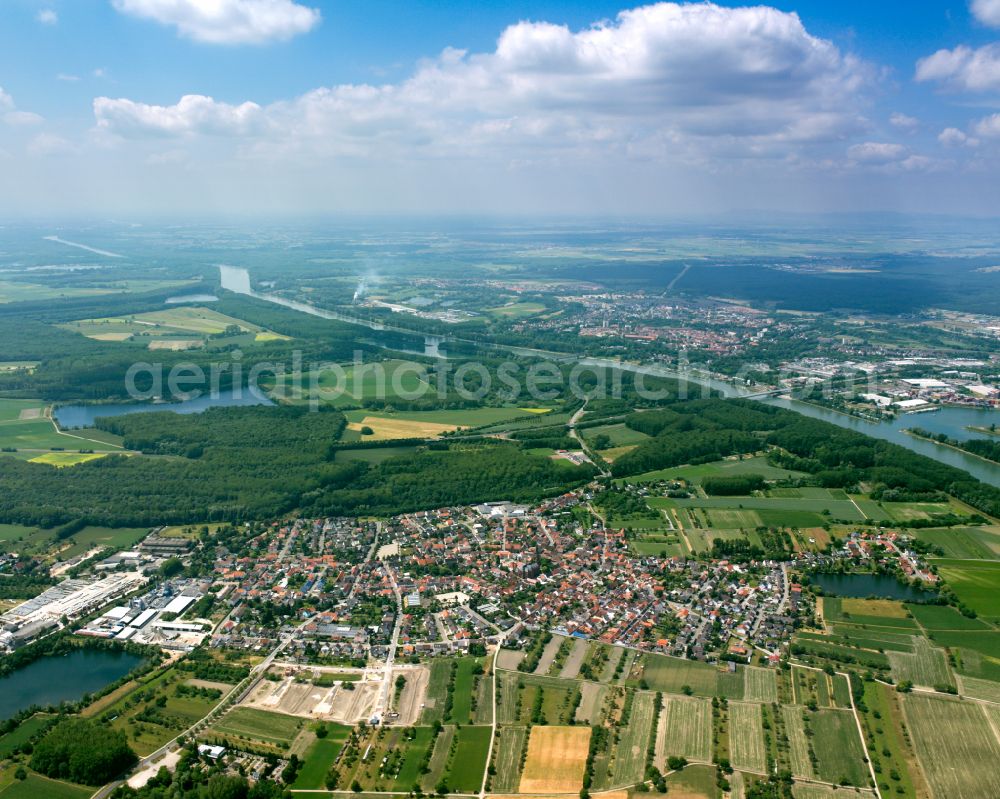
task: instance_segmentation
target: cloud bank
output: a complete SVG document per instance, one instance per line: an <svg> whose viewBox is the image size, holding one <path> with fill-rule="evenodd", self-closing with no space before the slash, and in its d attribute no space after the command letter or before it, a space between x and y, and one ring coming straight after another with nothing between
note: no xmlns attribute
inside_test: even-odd
<svg viewBox="0 0 1000 799"><path fill-rule="evenodd" d="M122 13L176 28L180 35L202 43L231 45L240 44L261 44L274 41L284 41L308 32L320 23L320 11L296 3L291 0L112 0L114 8Z"/></svg>

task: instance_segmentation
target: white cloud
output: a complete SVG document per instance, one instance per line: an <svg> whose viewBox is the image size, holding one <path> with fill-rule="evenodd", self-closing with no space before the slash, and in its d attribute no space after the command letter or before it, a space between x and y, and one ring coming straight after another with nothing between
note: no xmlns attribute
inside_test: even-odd
<svg viewBox="0 0 1000 799"><path fill-rule="evenodd" d="M26 111L18 110L12 97L0 86L0 117L7 125L14 126L28 126L40 123L44 121L42 117L36 114Z"/></svg>
<svg viewBox="0 0 1000 799"><path fill-rule="evenodd" d="M891 125L902 130L909 131L914 131L919 127L920 123L917 118L899 112L895 112L891 114L889 121Z"/></svg>
<svg viewBox="0 0 1000 799"><path fill-rule="evenodd" d="M986 25L993 27L1000 27L1000 0L972 0L971 5L971 10L976 19Z"/></svg>
<svg viewBox="0 0 1000 799"><path fill-rule="evenodd" d="M421 64L407 80L388 85L336 85L263 107L250 102L235 106L199 96L186 96L173 106L154 106L127 99L96 98L94 108L99 130L127 138L170 135L225 134L243 137L256 154L286 155L297 151L348 156L415 154L446 157L472 153L526 162L539 150L573 150L638 158L785 157L803 147L841 141L868 127L860 108L871 77L869 68L828 41L809 35L797 15L765 7L725 8L710 4L659 3L621 12L616 19L578 31L542 22L521 22L503 31L493 52L473 54L452 48Z"/></svg>
<svg viewBox="0 0 1000 799"><path fill-rule="evenodd" d="M48 133L40 133L33 138L28 144L28 152L33 155L40 156L46 156L59 155L71 153L76 151L76 147L69 141L59 136Z"/></svg>
<svg viewBox="0 0 1000 799"><path fill-rule="evenodd" d="M51 9L43 9L38 12L36 19L42 24L47 25L56 25L58 22L58 16L57 12Z"/></svg>
<svg viewBox="0 0 1000 799"><path fill-rule="evenodd" d="M24 111L10 111L4 114L4 120L8 125L17 126L31 126L43 123L45 118L35 113Z"/></svg>
<svg viewBox="0 0 1000 799"><path fill-rule="evenodd" d="M1000 89L1000 44L995 43L974 49L962 44L952 50L943 49L917 62L915 80L922 82L938 82L958 90L973 92L982 92Z"/></svg>
<svg viewBox="0 0 1000 799"><path fill-rule="evenodd" d="M985 138L1000 138L1000 112L979 120L974 127L975 132L979 135Z"/></svg>
<svg viewBox="0 0 1000 799"><path fill-rule="evenodd" d="M860 163L883 164L890 162L899 161L906 155L907 149L902 145L896 143L866 142L851 146L848 150L848 156L852 161Z"/></svg>
<svg viewBox="0 0 1000 799"><path fill-rule="evenodd" d="M976 138L970 137L962 130L952 127L947 127L938 136L938 141L945 146L950 147L966 146L973 147L978 146L979 142Z"/></svg>
<svg viewBox="0 0 1000 799"><path fill-rule="evenodd" d="M201 42L215 44L256 44L274 41L284 41L311 30L320 22L321 16L319 10L304 6L290 0L112 0L113 6L122 13L175 27L182 36Z"/></svg>
<svg viewBox="0 0 1000 799"><path fill-rule="evenodd" d="M59 73L55 76L57 80L67 82L77 82L80 80L79 76L71 74L65 73Z"/></svg>
<svg viewBox="0 0 1000 799"><path fill-rule="evenodd" d="M198 134L219 135L249 135L263 123L261 109L256 103L247 102L237 106L216 102L213 98L199 95L185 95L177 104L170 106L150 105L129 100L100 97L94 100L94 112L100 130L113 132L119 135L150 134L164 136L182 136Z"/></svg>

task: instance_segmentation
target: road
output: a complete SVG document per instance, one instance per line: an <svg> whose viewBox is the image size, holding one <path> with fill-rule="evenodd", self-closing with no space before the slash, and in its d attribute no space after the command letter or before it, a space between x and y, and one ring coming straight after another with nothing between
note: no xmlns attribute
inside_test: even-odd
<svg viewBox="0 0 1000 799"><path fill-rule="evenodd" d="M152 753L139 761L129 774L141 771L158 761L165 755L178 747L178 743L181 739L193 734L211 722L219 715L222 708L237 705L245 699L256 687L280 653L294 638L291 634L280 641L264 660L251 669L248 683L242 690L237 686L218 703L207 715ZM91 799L105 799L118 787L124 784L126 780L119 780L101 788L92 795ZM228 698L236 695L235 701L228 703Z"/></svg>
<svg viewBox="0 0 1000 799"><path fill-rule="evenodd" d="M585 400L584 404L575 412L567 424L569 435L579 443L583 452L600 472L601 477L607 478L611 476L611 472L599 464L603 462L591 450L585 441L583 437L578 434L576 427L580 419L586 411L589 400Z"/></svg>
<svg viewBox="0 0 1000 799"><path fill-rule="evenodd" d="M391 582L397 605L395 622L391 639L388 646L386 660L383 672L383 680L378 700L373 711L373 717L383 718L384 714L388 713L390 708L389 697L392 690L392 672L403 619L402 597L393 570L387 565L383 564Z"/></svg>

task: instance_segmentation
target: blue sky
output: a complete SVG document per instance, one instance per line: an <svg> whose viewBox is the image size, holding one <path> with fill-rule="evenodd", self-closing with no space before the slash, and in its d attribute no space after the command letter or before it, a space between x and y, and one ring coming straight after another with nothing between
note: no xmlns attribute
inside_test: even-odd
<svg viewBox="0 0 1000 799"><path fill-rule="evenodd" d="M0 212L214 213L419 212L692 214L730 209L871 210L997 215L1000 206L1000 0L961 2L774 2L767 6L549 1L535 2L223 0L5 0L0 27Z"/></svg>

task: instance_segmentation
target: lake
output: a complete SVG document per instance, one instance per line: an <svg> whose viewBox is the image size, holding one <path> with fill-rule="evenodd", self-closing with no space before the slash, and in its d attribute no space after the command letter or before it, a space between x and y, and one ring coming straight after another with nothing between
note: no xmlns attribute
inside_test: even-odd
<svg viewBox="0 0 1000 799"><path fill-rule="evenodd" d="M142 657L130 653L99 650L80 649L63 656L46 656L0 679L0 720L8 718L33 705L45 706L58 704L64 701L76 701L88 693L95 692L114 682L142 663Z"/></svg>
<svg viewBox="0 0 1000 799"><path fill-rule="evenodd" d="M204 396L178 403L155 403L68 405L57 407L52 414L62 429L87 428L93 427L97 417L110 417L136 413L167 411L183 414L199 413L213 407L227 407L273 405L272 401L258 391L244 388L224 391L215 396Z"/></svg>
<svg viewBox="0 0 1000 799"><path fill-rule="evenodd" d="M927 601L934 595L927 591L907 585L890 576L865 573L819 573L811 575L812 583L821 587L826 595L853 598L865 598L871 596L913 602Z"/></svg>

